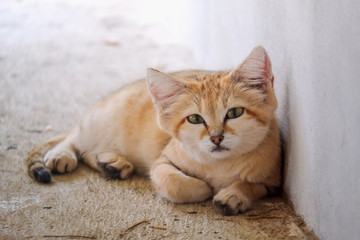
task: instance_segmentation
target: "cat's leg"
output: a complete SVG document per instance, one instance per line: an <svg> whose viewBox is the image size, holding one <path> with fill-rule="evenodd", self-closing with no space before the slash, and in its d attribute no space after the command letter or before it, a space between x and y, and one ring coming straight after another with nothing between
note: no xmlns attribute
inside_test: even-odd
<svg viewBox="0 0 360 240"><path fill-rule="evenodd" d="M212 196L212 190L205 181L192 177L188 176L182 172L177 168L165 157L161 156L153 165L150 171L150 176L154 187L157 192L163 197L173 202L178 203L185 203L198 202L206 200Z"/></svg>
<svg viewBox="0 0 360 240"><path fill-rule="evenodd" d="M265 196L268 192L268 190L265 185L261 184L244 182L242 181L236 181L229 186L220 190L214 197L213 202L215 209L215 211L223 215L235 215L242 212L246 211L250 208L253 201L261 198Z"/></svg>
<svg viewBox="0 0 360 240"><path fill-rule="evenodd" d="M91 167L96 170L104 173L107 178L116 179L125 179L130 176L134 169L133 165L122 156L117 153L113 152L103 152L99 153L86 154L82 157L85 163Z"/></svg>
<svg viewBox="0 0 360 240"><path fill-rule="evenodd" d="M74 139L75 135L74 131L68 135L64 140L59 143L45 154L44 159L45 166L51 170L52 171L60 173L64 173L73 171L77 166L78 164L78 160L76 154L76 150L74 146Z"/></svg>

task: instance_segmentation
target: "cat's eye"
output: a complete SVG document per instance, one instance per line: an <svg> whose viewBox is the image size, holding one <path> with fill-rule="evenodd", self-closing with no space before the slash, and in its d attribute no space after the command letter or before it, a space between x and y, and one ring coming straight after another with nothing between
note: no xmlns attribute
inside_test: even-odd
<svg viewBox="0 0 360 240"><path fill-rule="evenodd" d="M240 117L243 113L244 112L244 108L242 107L237 107L235 108L229 109L226 115L227 120L228 119L232 119Z"/></svg>
<svg viewBox="0 0 360 240"><path fill-rule="evenodd" d="M194 114L187 117L188 122L192 123L193 124L200 124L205 122L203 118L199 115L198 114Z"/></svg>

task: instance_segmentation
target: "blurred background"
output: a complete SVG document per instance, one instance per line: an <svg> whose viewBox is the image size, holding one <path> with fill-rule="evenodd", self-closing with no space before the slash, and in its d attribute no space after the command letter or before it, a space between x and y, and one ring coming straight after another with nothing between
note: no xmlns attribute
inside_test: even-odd
<svg viewBox="0 0 360 240"><path fill-rule="evenodd" d="M360 234L360 209L358 205L360 197L359 171L360 115L360 79L360 2L353 0L338 1L332 0L263 1L209 0L182 1L148 0L101 0L0 0L0 121L2 142L10 142L22 138L24 134L17 129L51 129L57 133L69 129L86 109L111 92L136 79L144 78L147 66L166 71L200 68L212 70L229 69L239 65L255 45L263 45L267 50L272 61L275 78L275 88L279 102L278 116L284 140L285 154L284 190L298 212L322 239L356 239Z"/></svg>

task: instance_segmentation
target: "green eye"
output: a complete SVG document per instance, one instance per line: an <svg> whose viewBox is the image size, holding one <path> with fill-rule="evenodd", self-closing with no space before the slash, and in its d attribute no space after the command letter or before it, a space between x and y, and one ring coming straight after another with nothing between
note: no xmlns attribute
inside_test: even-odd
<svg viewBox="0 0 360 240"><path fill-rule="evenodd" d="M188 116L187 119L190 123L195 124L199 124L204 123L204 119L199 115L198 114L195 114Z"/></svg>
<svg viewBox="0 0 360 240"><path fill-rule="evenodd" d="M243 113L244 112L244 108L240 107L235 107L237 108L233 108L229 110L228 111L226 115L227 120L228 119L232 119L240 117Z"/></svg>

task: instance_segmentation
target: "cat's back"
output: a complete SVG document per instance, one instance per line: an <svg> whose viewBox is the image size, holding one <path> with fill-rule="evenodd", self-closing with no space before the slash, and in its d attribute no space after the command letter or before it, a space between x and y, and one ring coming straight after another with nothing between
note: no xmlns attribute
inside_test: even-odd
<svg viewBox="0 0 360 240"><path fill-rule="evenodd" d="M133 163L137 169L148 168L151 163L156 159L167 142L169 138L168 134L163 131L158 127L156 117L156 111L148 92L145 79L143 79L123 87L100 102L84 115L77 128L79 139L77 140L78 146L76 146L82 153L95 152L115 152L119 153Z"/></svg>

